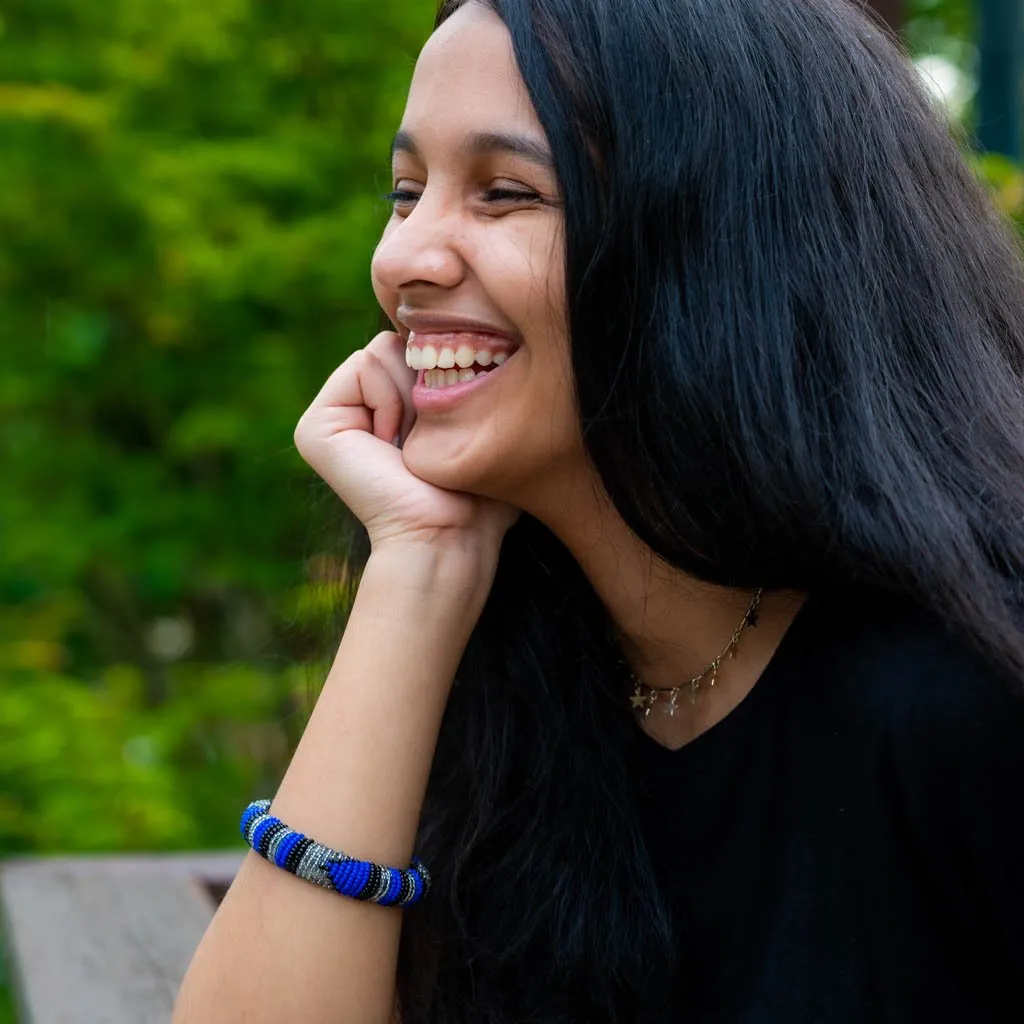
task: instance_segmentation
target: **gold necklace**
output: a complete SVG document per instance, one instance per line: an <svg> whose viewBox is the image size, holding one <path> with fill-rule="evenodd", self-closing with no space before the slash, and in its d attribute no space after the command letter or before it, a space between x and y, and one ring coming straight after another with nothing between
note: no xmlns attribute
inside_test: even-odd
<svg viewBox="0 0 1024 1024"><path fill-rule="evenodd" d="M683 683L673 687L654 688L643 683L630 671L630 678L634 685L633 693L630 699L632 708L640 713L641 717L647 718L655 704L661 703L666 714L673 716L677 710L679 693L686 691L690 704L696 703L697 695L705 679L709 679L709 688L716 685L718 671L723 660L734 657L736 648L743 633L747 626L757 626L757 612L763 592L761 587L755 594L743 618L734 631L726 647L702 672Z"/></svg>

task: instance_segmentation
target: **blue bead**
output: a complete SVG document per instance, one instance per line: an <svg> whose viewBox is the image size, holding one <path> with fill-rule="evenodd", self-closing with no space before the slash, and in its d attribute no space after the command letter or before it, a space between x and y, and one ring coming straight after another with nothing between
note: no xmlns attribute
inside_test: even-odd
<svg viewBox="0 0 1024 1024"><path fill-rule="evenodd" d="M324 867L334 889L341 894L345 894L345 884L344 865L337 862L331 862Z"/></svg>
<svg viewBox="0 0 1024 1024"><path fill-rule="evenodd" d="M247 829L252 820L261 813L257 803L253 802L245 810L242 815L240 823L240 829L244 837Z"/></svg>
<svg viewBox="0 0 1024 1024"><path fill-rule="evenodd" d="M358 896L365 887L369 879L373 865L369 862L357 861L350 861L346 866L348 870L344 885L343 894L354 897Z"/></svg>
<svg viewBox="0 0 1024 1024"><path fill-rule="evenodd" d="M250 819L268 811L270 806L270 802L266 800L258 800L251 802L243 813Z"/></svg>
<svg viewBox="0 0 1024 1024"><path fill-rule="evenodd" d="M344 895L352 895L352 878L354 870L354 862L348 861L335 864L332 874L332 879L338 892Z"/></svg>

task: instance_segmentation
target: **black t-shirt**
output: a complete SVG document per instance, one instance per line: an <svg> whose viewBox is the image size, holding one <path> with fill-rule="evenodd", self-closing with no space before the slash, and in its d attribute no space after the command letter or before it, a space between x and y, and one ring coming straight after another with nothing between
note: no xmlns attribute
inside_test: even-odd
<svg viewBox="0 0 1024 1024"><path fill-rule="evenodd" d="M1024 1021L1024 702L973 651L904 599L849 596L809 597L757 685L730 715L682 749L672 752L641 734L636 755L644 827L657 872L676 912L682 943L677 1004L667 1019L704 1024L926 1024Z"/></svg>

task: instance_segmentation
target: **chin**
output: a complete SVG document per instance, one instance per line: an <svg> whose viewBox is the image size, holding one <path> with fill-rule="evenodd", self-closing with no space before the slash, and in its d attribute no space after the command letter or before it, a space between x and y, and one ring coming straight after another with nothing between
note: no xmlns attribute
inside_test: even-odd
<svg viewBox="0 0 1024 1024"><path fill-rule="evenodd" d="M478 474L472 471L471 460L445 450L450 446L438 445L434 438L417 437L415 429L402 449L405 463L412 473L426 482L445 489L465 491L469 489Z"/></svg>
<svg viewBox="0 0 1024 1024"><path fill-rule="evenodd" d="M504 500L513 488L508 477L507 467L501 467L500 454L482 458L480 452L454 451L455 446L437 445L433 439L417 438L415 429L403 448L404 462L411 472L425 482L444 489Z"/></svg>

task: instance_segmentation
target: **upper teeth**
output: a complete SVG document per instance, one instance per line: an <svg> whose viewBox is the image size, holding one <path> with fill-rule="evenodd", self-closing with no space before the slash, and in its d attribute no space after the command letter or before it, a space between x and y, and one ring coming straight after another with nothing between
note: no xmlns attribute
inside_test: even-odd
<svg viewBox="0 0 1024 1024"><path fill-rule="evenodd" d="M481 366L489 366L492 362L498 367L508 359L508 353L480 349L474 350L471 346L463 344L457 348L446 346L439 349L431 344L419 348L408 345L406 351L406 362L409 367L416 370L427 370L436 368L447 369L458 367L463 369L470 367L475 363Z"/></svg>

